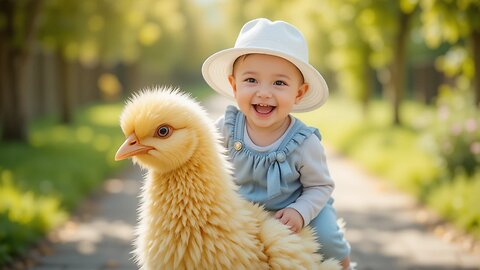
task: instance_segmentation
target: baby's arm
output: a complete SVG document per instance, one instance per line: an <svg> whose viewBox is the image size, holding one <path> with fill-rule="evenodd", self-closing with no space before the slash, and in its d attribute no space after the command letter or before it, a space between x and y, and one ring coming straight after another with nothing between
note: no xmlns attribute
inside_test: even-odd
<svg viewBox="0 0 480 270"><path fill-rule="evenodd" d="M311 135L294 154L298 156L300 166L297 168L301 174L300 179L303 186L303 191L301 196L293 203L286 207L293 208L299 212L303 219L304 225L308 225L313 218L315 218L330 198L334 188L334 183L329 173L326 161L325 151L320 141L317 136Z"/></svg>

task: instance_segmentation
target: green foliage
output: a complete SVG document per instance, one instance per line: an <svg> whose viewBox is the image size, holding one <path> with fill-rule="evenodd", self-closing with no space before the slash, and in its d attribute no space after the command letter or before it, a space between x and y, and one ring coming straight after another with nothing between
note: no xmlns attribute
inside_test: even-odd
<svg viewBox="0 0 480 270"><path fill-rule="evenodd" d="M477 172L475 175L471 176L460 174L456 176L448 183L443 183L438 187L432 191L427 200L427 204L459 227L464 229L480 239L480 207L477 206L480 205L480 172Z"/></svg>
<svg viewBox="0 0 480 270"><path fill-rule="evenodd" d="M428 45L432 47L436 47L440 45L442 41L446 41L452 44L467 36L472 32L480 30L480 23L478 19L478 15L480 11L480 2L476 0L463 0L459 1L443 0L419 0L421 8L422 29L423 29L426 39Z"/></svg>
<svg viewBox="0 0 480 270"><path fill-rule="evenodd" d="M440 0L418 0L421 7L421 28L426 44L431 48L438 48L444 41L452 45L448 52L437 60L436 65L439 70L443 71L446 75L451 77L457 75L463 76L471 80L474 76L475 65L474 61L478 61L478 56L474 56L475 46L472 33L480 31L480 20L478 20L478 14L480 14L480 1L476 0L464 0L460 1Z"/></svg>
<svg viewBox="0 0 480 270"><path fill-rule="evenodd" d="M36 239L65 220L68 212L72 209L109 174L120 168L123 163L117 163L113 159L116 150L123 140L123 135L118 126L118 117L122 108L119 104L93 106L77 113L74 125L68 126L55 124L55 119L44 119L33 123L28 144L12 143L0 143L0 174L0 266L11 260L13 256L22 252Z"/></svg>
<svg viewBox="0 0 480 270"><path fill-rule="evenodd" d="M428 133L436 143L432 145L432 150L436 153L446 171L446 178L452 180L458 175L466 174L467 177L471 177L478 172L480 172L480 111L476 108L472 93L466 88L459 88L453 89L444 85L439 97L436 117L432 122Z"/></svg>
<svg viewBox="0 0 480 270"><path fill-rule="evenodd" d="M204 100L215 93L206 83L203 83L199 84L187 86L184 88L180 88L184 91L190 93L192 97L199 101L203 101Z"/></svg>
<svg viewBox="0 0 480 270"><path fill-rule="evenodd" d="M98 63L114 64L120 62L130 63L138 60L146 48L159 44L167 45L174 48L180 44L191 44L182 40L183 34L188 28L185 22L194 16L182 10L184 1L186 6L191 6L188 1L148 0L127 0L71 1L45 0L44 9L40 30L40 40L44 47L58 51L69 60L79 60L84 64L90 65ZM189 30L194 31L199 29L195 28ZM196 21L190 25L197 25Z"/></svg>
<svg viewBox="0 0 480 270"><path fill-rule="evenodd" d="M462 76L468 78L472 78L474 75L474 65L473 60L470 56L467 49L462 46L453 46L443 55L437 58L436 62L435 62L437 69L441 71L449 77Z"/></svg>
<svg viewBox="0 0 480 270"><path fill-rule="evenodd" d="M66 213L60 206L59 199L52 196L39 196L30 191L21 191L12 184L13 179L10 171L3 170L0 179L0 262L0 266L14 258L13 255L21 253L25 251L27 245L50 229L64 221L66 218Z"/></svg>

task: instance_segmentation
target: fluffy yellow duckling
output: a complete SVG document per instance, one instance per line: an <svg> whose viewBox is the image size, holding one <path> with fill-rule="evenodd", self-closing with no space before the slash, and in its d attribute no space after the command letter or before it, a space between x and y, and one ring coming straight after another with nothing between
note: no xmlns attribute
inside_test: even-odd
<svg viewBox="0 0 480 270"><path fill-rule="evenodd" d="M143 91L133 96L127 104L121 116L121 127L127 138L116 154L116 160L132 157L134 162L148 170L142 191L139 212L139 222L135 244L135 256L142 269L233 269L237 270L288 269L340 269L338 262L330 260L322 262L322 255L314 252L318 250L318 245L310 228L303 229L299 234L295 234L259 206L246 201L236 193L236 187L232 179L231 167L219 142L219 137L213 124L202 107L190 97L175 90L158 88Z"/></svg>

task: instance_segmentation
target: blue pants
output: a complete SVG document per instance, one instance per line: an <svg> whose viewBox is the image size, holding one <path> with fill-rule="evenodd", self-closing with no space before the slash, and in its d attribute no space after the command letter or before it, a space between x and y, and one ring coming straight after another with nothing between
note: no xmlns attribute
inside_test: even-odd
<svg viewBox="0 0 480 270"><path fill-rule="evenodd" d="M309 224L316 232L317 237L317 241L321 244L321 248L319 253L323 254L325 259L333 258L340 261L349 256L351 248L348 242L344 239L344 235L337 224L337 219L336 212L332 205L334 201L331 197L325 206L317 216Z"/></svg>

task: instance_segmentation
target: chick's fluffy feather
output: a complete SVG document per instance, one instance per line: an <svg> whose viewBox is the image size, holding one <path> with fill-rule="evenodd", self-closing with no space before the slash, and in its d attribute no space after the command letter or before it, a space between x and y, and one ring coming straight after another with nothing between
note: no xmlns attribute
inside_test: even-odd
<svg viewBox="0 0 480 270"><path fill-rule="evenodd" d="M231 167L219 142L219 137L213 124L202 107L187 95L176 90L160 89L145 90L132 97L121 116L121 127L126 136L135 133L140 143L155 148L147 153L134 157L134 161L148 170L142 190L135 253L138 263L144 269L340 269L335 261L321 262L322 256L316 253L318 246L311 228L306 228L298 234L291 233L289 229L275 219L260 206L247 202L238 195L231 176ZM162 125L170 125L173 131L169 138L159 138L155 136L157 128Z"/></svg>

